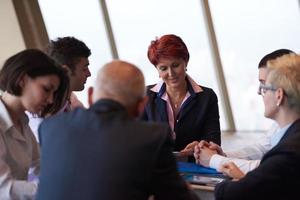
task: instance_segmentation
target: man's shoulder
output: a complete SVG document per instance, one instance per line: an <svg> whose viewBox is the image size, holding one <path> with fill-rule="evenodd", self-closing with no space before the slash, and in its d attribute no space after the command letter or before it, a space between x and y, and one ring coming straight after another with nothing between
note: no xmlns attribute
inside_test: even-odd
<svg viewBox="0 0 300 200"><path fill-rule="evenodd" d="M160 133L169 133L170 129L168 125L166 123L154 122L139 120L135 120L134 123L136 123L134 127L138 129L143 129L146 131L144 132Z"/></svg>
<svg viewBox="0 0 300 200"><path fill-rule="evenodd" d="M86 109L78 107L78 108L75 109L71 111L67 112L59 113L52 116L48 117L43 120L42 125L45 124L50 124L54 123L57 124L61 124L65 125L70 122L71 123L70 119L75 120L73 119L80 118L84 118L84 115L86 115Z"/></svg>
<svg viewBox="0 0 300 200"><path fill-rule="evenodd" d="M133 136L136 137L136 135L140 135L138 136L144 139L142 140L157 141L155 142L161 141L158 143L162 143L170 138L171 134L171 131L168 125L164 123L154 122L144 121L140 120L136 120L132 122L134 123L130 123L130 128L126 129L128 131L132 133L128 133L128 134ZM124 130L126 130L125 129L121 129Z"/></svg>

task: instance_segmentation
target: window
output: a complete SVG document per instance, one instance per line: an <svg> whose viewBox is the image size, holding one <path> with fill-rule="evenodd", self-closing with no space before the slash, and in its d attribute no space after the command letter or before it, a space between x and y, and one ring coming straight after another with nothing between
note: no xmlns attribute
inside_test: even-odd
<svg viewBox="0 0 300 200"><path fill-rule="evenodd" d="M39 2L42 13L50 39L54 39L58 37L73 36L83 41L91 50L92 54L89 58L90 62L89 68L92 75L89 77L85 86L85 90L77 93L79 99L87 106L87 88L93 84L98 70L102 67L104 63L109 62L111 58L108 42L105 31L103 19L100 10L100 6L98 0L80 1L70 1L50 0L52 1L44 0L39 0Z"/></svg>
<svg viewBox="0 0 300 200"><path fill-rule="evenodd" d="M218 90L211 59L208 47L208 43L202 14L200 4L198 0L180 1L182 0L163 0L165 1L155 0L150 1L142 0L129 0L125 1L113 0L108 0L107 4L120 58L132 62L140 67L144 74L146 79L146 84L155 84L158 80L158 75L154 66L148 61L147 54L147 48L152 40L165 34L175 34L181 37L188 47L190 54L190 59L187 73L199 84L214 89L218 96ZM222 106L219 102L221 128L226 130Z"/></svg>
<svg viewBox="0 0 300 200"><path fill-rule="evenodd" d="M224 1L210 0L210 6L213 19L221 57L234 117L237 130L264 130L270 127L271 120L266 119L263 114L264 110L263 102L260 96L257 95L257 89L259 85L258 78L258 63L263 56L277 49L284 48L288 48L297 52L300 46L299 38L300 32L300 18L298 0L293 0L289 1L279 0L270 1L266 0L260 0L244 1L234 0Z"/></svg>
<svg viewBox="0 0 300 200"><path fill-rule="evenodd" d="M255 0L246 2L237 0L220 1L210 0L210 7L222 62L231 105L237 130L267 130L272 122L263 117L264 108L261 97L257 95L258 81L258 73L257 66L260 59L266 54L280 48L288 48L298 52L300 44L299 40L300 26L299 2L295 0L288 1L280 0ZM201 6L199 0L184 1L180 0L166 0L162 1L156 0L128 0L124 1L116 0L107 0L106 2L118 52L120 59L135 63L143 72L146 79L146 84L155 84L158 80L158 73L148 60L147 55L147 48L152 40L163 35L172 33L178 35L185 41L190 53L190 60L188 66L188 73L198 84L212 88L216 93L219 99L220 119L222 130L226 130L225 117L212 60L210 53ZM86 89L94 81L98 69L105 63L112 59L101 11L98 0L80 1L39 0L40 6L49 35L51 39L64 36L73 36L85 42L92 51L90 59L90 70L93 76L87 80ZM80 99L87 106L86 90L78 93Z"/></svg>

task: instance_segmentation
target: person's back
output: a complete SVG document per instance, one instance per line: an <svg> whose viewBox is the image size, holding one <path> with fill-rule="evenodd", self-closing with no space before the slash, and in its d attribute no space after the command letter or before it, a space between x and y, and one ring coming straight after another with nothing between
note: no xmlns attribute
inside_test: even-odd
<svg viewBox="0 0 300 200"><path fill-rule="evenodd" d="M186 184L177 172L175 159L172 154L172 146L169 127L163 124L144 122L135 119L130 113L129 108L123 105L115 99L111 98L101 98L87 110L79 108L72 112L61 114L45 120L42 124L39 129L42 152L40 184L38 191L37 200L84 199L107 199L111 200L118 199L148 199L149 195L154 195L156 199L189 199L193 198L187 188Z"/></svg>

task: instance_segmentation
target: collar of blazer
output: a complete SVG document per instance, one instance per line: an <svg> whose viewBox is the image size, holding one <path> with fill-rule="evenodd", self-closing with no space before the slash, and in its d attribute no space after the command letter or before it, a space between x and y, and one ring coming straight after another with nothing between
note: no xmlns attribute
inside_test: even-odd
<svg viewBox="0 0 300 200"><path fill-rule="evenodd" d="M189 75L186 75L186 79L187 83L188 91L191 95L193 95L197 93L203 92L203 91L202 87L197 84ZM152 87L149 89L152 91L159 94L157 95L160 97L162 97L166 90L166 85L162 80L160 81Z"/></svg>
<svg viewBox="0 0 300 200"><path fill-rule="evenodd" d="M292 123L290 127L288 128L283 136L277 145L276 145L264 155L261 161L262 162L268 157L273 154L273 152L283 148L282 144L283 146L284 144L284 148L288 147L293 149L296 148L300 149L300 119L297 119L296 121ZM283 151L288 151L288 149L283 149L285 150ZM288 142L288 146L287 144Z"/></svg>
<svg viewBox="0 0 300 200"><path fill-rule="evenodd" d="M112 112L119 111L127 113L126 109L123 105L118 102L111 99L100 99L89 108L94 111L103 113L106 112Z"/></svg>

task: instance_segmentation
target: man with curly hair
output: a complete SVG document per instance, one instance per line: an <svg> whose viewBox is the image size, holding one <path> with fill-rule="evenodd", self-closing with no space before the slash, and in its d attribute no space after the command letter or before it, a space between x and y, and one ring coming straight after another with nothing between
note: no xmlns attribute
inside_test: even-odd
<svg viewBox="0 0 300 200"><path fill-rule="evenodd" d="M83 105L77 98L73 91L82 91L86 82L87 78L91 76L88 66L89 66L89 60L88 58L91 54L91 50L87 47L85 43L79 40L74 37L60 37L55 40L51 40L46 49L46 54L53 59L67 70L70 78L70 91L69 95L68 100L59 112L65 112L70 111L78 107L84 107ZM43 119L39 117L27 113L29 117L29 124L38 141L38 134L37 132L39 125Z"/></svg>
<svg viewBox="0 0 300 200"><path fill-rule="evenodd" d="M57 40L52 40L49 44L46 51L47 54L58 63L68 70L70 77L70 88L71 92L74 91L82 91L86 82L87 78L91 75L88 67L89 63L88 57L91 55L91 51L85 44L85 43L73 37L64 37L62 38L57 38Z"/></svg>

